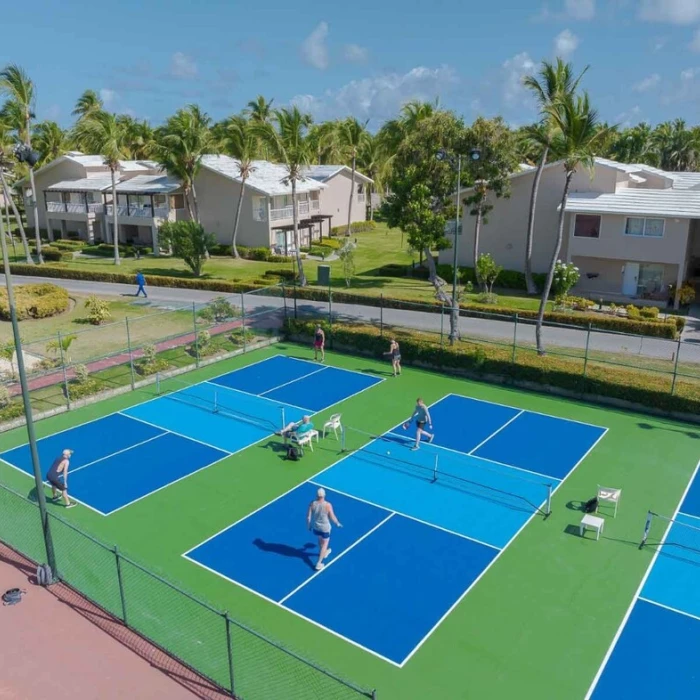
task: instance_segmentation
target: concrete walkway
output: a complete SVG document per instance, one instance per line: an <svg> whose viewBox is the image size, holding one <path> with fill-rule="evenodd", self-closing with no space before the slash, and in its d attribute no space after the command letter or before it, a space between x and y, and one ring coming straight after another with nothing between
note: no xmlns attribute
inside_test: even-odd
<svg viewBox="0 0 700 700"><path fill-rule="evenodd" d="M690 343L696 343L700 345L700 304L695 304L690 307L685 328L682 337L682 341Z"/></svg>

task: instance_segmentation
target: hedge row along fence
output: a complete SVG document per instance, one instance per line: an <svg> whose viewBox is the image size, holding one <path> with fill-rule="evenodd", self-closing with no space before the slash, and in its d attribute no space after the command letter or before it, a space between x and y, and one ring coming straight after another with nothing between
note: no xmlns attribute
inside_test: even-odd
<svg viewBox="0 0 700 700"><path fill-rule="evenodd" d="M429 334L416 331L392 330L390 334L400 342L402 354L402 363L443 371L451 371L471 378L510 383L541 391L549 389L575 397L596 402L602 397L641 409L647 409L697 421L700 416L700 380L679 378L674 383L668 373L647 370L625 369L597 361L589 361L586 366L581 358L569 358L550 355L540 356L534 351L518 349L516 356L508 347L487 345L469 341L461 341L455 346L442 346ZM388 345L387 334L382 335L374 326L334 323L332 329L326 328L334 349L373 356L380 359L386 351ZM317 322L288 318L285 323L285 333L291 341L311 342Z"/></svg>

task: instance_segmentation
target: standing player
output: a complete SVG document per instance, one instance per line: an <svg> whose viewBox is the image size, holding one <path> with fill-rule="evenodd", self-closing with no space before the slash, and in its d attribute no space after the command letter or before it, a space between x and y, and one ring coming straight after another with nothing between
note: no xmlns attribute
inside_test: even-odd
<svg viewBox="0 0 700 700"><path fill-rule="evenodd" d="M390 341L390 346L388 351L383 354L390 356L391 359L393 370L394 377L401 374L401 356L399 343L393 338Z"/></svg>
<svg viewBox="0 0 700 700"><path fill-rule="evenodd" d="M318 358L318 353L320 350L321 356L321 362L325 361L325 354L324 350L325 342L325 334L320 324L317 324L314 335L314 359L317 360Z"/></svg>
<svg viewBox="0 0 700 700"><path fill-rule="evenodd" d="M435 436L424 429L427 423L431 431L433 429L431 417L429 411L422 398L418 397L416 405L413 415L403 425L403 429L407 430L411 422L415 419L416 427L416 440L412 450L419 450L421 438L424 434L431 444Z"/></svg>
<svg viewBox="0 0 700 700"><path fill-rule="evenodd" d="M309 506L307 513L307 527L318 537L319 553L319 557L315 568L318 572L325 567L324 560L331 554L331 550L329 546L331 529L331 520L338 528L342 527L335 514L331 503L325 500L325 491L322 487L317 490L317 497Z"/></svg>
<svg viewBox="0 0 700 700"><path fill-rule="evenodd" d="M51 484L52 490L52 496L54 500L58 499L60 493L66 508L71 508L75 506L76 502L71 502L68 496L68 472L73 451L69 449L64 449L61 455L55 459L47 474L47 481Z"/></svg>

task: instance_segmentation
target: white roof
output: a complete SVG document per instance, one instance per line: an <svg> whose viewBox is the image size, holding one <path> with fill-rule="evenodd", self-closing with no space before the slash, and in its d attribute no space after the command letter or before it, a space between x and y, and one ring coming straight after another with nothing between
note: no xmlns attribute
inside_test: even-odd
<svg viewBox="0 0 700 700"><path fill-rule="evenodd" d="M73 180L63 181L54 184L47 188L47 191L71 191L76 192L103 191L111 188L111 175L104 177L92 177Z"/></svg>
<svg viewBox="0 0 700 700"><path fill-rule="evenodd" d="M573 193L568 196L564 211L579 213L606 214L616 214L636 216L655 216L667 218L700 218L700 192L675 189L620 189L615 193Z"/></svg>
<svg viewBox="0 0 700 700"><path fill-rule="evenodd" d="M128 193L148 193L152 194L173 192L181 187L181 182L174 178L163 175L141 175L121 181L116 187L117 192Z"/></svg>
<svg viewBox="0 0 700 700"><path fill-rule="evenodd" d="M288 176L287 169L283 165L271 163L267 161L253 161L253 171L246 181L246 186L266 195L282 195L291 193L291 185L282 183ZM202 166L237 182L241 182L239 167L239 161L226 155L205 155L202 160ZM324 189L327 186L311 178L296 182L296 191L302 193Z"/></svg>
<svg viewBox="0 0 700 700"><path fill-rule="evenodd" d="M304 173L311 178L324 183L339 173L345 171L351 175L352 169L345 165L339 165L325 164L323 165L312 165L305 168ZM366 182L372 182L372 180L357 170L355 170L355 177Z"/></svg>

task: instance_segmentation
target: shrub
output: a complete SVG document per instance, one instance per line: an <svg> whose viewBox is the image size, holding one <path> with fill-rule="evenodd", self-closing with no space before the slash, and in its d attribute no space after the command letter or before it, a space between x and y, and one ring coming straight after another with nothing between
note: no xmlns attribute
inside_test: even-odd
<svg viewBox="0 0 700 700"><path fill-rule="evenodd" d="M360 221L351 223L350 229L352 234L375 231L376 227L376 222L369 220L371 221ZM347 224L333 227L332 226L330 236L343 236L347 231Z"/></svg>
<svg viewBox="0 0 700 700"><path fill-rule="evenodd" d="M637 319L641 318L640 309L633 305L631 303L625 307L626 309L628 319Z"/></svg>
<svg viewBox="0 0 700 700"><path fill-rule="evenodd" d="M513 270L502 270L498 277L498 288L526 291L527 287L524 273ZM473 267L459 267L459 283L464 285L468 282L476 283L476 276ZM443 264L438 266L438 274L444 279L451 281L453 276L451 265ZM542 273L534 273L533 278L538 289L542 289L546 278L546 274Z"/></svg>
<svg viewBox="0 0 700 700"><path fill-rule="evenodd" d="M82 381L77 381L73 380L68 383L68 394L71 400L76 400L99 393L103 390L104 387L102 382L95 378L89 377Z"/></svg>
<svg viewBox="0 0 700 700"><path fill-rule="evenodd" d="M551 291L556 299L561 299L569 294L570 289L574 287L580 278L579 268L572 263L566 263L558 260L555 265Z"/></svg>
<svg viewBox="0 0 700 700"><path fill-rule="evenodd" d="M64 312L68 309L70 302L68 293L64 288L48 283L21 285L15 287L16 312L18 320L47 318ZM7 300L7 293L3 286L0 290L0 320L10 320L9 308ZM25 266L38 271L34 274L43 274L47 268L43 266L31 266Z"/></svg>
<svg viewBox="0 0 700 700"><path fill-rule="evenodd" d="M566 297L565 303L571 306L573 309L585 311L592 308L596 305L592 300L581 297L572 297Z"/></svg>
<svg viewBox="0 0 700 700"><path fill-rule="evenodd" d="M498 303L498 295L491 292L485 292L477 295L477 302L483 304L494 304L494 305Z"/></svg>
<svg viewBox="0 0 700 700"><path fill-rule="evenodd" d="M56 248L62 250L76 251L86 247L87 243L83 241L79 240L59 239L54 241L49 245L53 248Z"/></svg>
<svg viewBox="0 0 700 700"><path fill-rule="evenodd" d="M0 385L0 409L3 409L7 407L11 400L9 389L4 385Z"/></svg>
<svg viewBox="0 0 700 700"><path fill-rule="evenodd" d="M163 370L169 366L167 361L157 357L157 347L153 344L149 344L144 346L142 350L143 354L141 358L135 363L135 368L138 373L143 376L147 376Z"/></svg>
<svg viewBox="0 0 700 700"><path fill-rule="evenodd" d="M483 303L497 303L497 296L492 294L493 287L503 268L497 264L494 258L489 254L481 254L477 261L477 268L478 276L485 288L486 295L490 300Z"/></svg>
<svg viewBox="0 0 700 700"><path fill-rule="evenodd" d="M255 334L249 329L245 327L242 327L235 330L230 334L229 338L230 342L237 346L242 346L246 344L251 343L255 338Z"/></svg>
<svg viewBox="0 0 700 700"><path fill-rule="evenodd" d="M641 317L648 319L657 319L659 315L659 308L655 306L647 306L645 307L641 307L639 311Z"/></svg>
<svg viewBox="0 0 700 700"><path fill-rule="evenodd" d="M336 238L331 238L327 237L320 241L316 244L333 250L338 250L342 245L342 241L337 240Z"/></svg>
<svg viewBox="0 0 700 700"><path fill-rule="evenodd" d="M267 261L277 263L288 263L292 262L296 259L291 256L278 255L270 255Z"/></svg>
<svg viewBox="0 0 700 700"><path fill-rule="evenodd" d="M42 255L45 261L52 262L67 262L72 260L73 256L72 252L49 246L44 246L42 249Z"/></svg>
<svg viewBox="0 0 700 700"><path fill-rule="evenodd" d="M210 321L221 322L227 319L234 318L240 316L240 312L236 309L223 297L216 297L209 302L206 307L202 309L199 313L200 318Z"/></svg>
<svg viewBox="0 0 700 700"><path fill-rule="evenodd" d="M87 319L90 324L95 325L100 325L105 321L111 317L111 313L109 309L109 302L99 298L95 295L92 295L85 300L85 306L88 310L88 314Z"/></svg>
<svg viewBox="0 0 700 700"><path fill-rule="evenodd" d="M286 281L294 281L296 278L296 271L288 269L281 269L277 270L269 269L264 272L264 277L274 277L283 279Z"/></svg>
<svg viewBox="0 0 700 700"><path fill-rule="evenodd" d="M231 256L231 245L217 243L209 248L210 254L214 256ZM241 252L239 246L239 254Z"/></svg>
<svg viewBox="0 0 700 700"><path fill-rule="evenodd" d="M20 401L14 401L9 403L5 406L0 408L0 422L6 422L17 418L23 415L24 411L23 403Z"/></svg>
<svg viewBox="0 0 700 700"><path fill-rule="evenodd" d="M76 382L81 383L88 381L89 377L89 372L85 364L79 364L74 368L75 380Z"/></svg>

